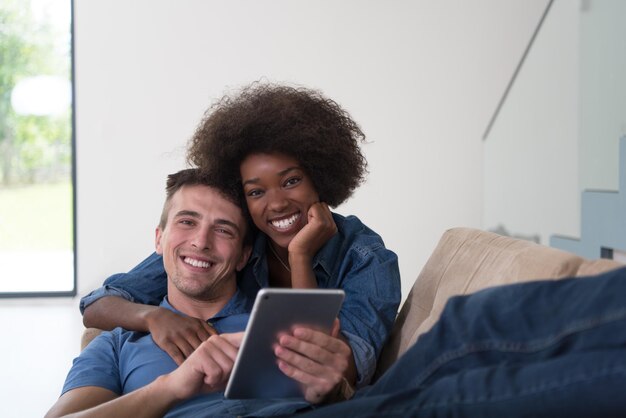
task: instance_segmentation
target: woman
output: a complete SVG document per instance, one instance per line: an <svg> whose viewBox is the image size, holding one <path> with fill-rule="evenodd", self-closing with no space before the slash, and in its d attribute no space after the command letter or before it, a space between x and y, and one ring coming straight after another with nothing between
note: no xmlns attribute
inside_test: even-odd
<svg viewBox="0 0 626 418"><path fill-rule="evenodd" d="M344 358L346 367L342 367L343 381L360 386L369 383L376 366L376 360L393 324L400 300L400 281L396 255L385 248L381 238L353 216L345 217L332 213L329 208L343 203L364 179L366 163L358 144L365 138L359 127L337 103L312 90L268 84L255 83L232 96L226 96L209 109L190 142L188 160L203 170L210 170L228 184L242 192L251 218L258 231L251 257L239 280L239 288L252 299L259 289L266 286L342 288L347 294L339 316L341 333L336 336L314 334L296 337L287 358L304 345L315 345L315 354L308 354L312 364L309 370L291 367L288 360L280 365L285 373L312 387L311 393L332 394L339 384L329 371L329 365L342 363L336 357ZM81 300L85 325L107 329L118 326L152 333L156 343L180 363L212 332L207 324L187 318L178 318L153 306L126 303L118 298L100 298L111 295L146 304L158 304L165 293L166 283L161 258L153 255L129 272L106 279L104 286Z"/></svg>

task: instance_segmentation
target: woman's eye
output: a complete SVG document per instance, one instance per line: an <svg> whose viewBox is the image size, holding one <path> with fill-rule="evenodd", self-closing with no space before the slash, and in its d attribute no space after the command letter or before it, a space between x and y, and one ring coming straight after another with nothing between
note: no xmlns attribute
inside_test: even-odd
<svg viewBox="0 0 626 418"><path fill-rule="evenodd" d="M285 181L285 186L291 186L297 184L301 181L301 178L299 177L291 177Z"/></svg>
<svg viewBox="0 0 626 418"><path fill-rule="evenodd" d="M261 195L262 195L262 191L257 189L252 189L254 190L250 190L247 194L248 197L257 197Z"/></svg>

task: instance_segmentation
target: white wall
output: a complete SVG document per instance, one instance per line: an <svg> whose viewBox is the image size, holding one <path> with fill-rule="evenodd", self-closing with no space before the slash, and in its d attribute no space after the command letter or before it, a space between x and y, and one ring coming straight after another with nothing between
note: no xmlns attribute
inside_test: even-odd
<svg viewBox="0 0 626 418"><path fill-rule="evenodd" d="M484 173L484 228L491 229L503 224L511 234L539 235L542 243L548 245L551 234L580 238L580 194L585 189L618 190L618 146L620 137L626 134L626 83L623 75L626 71L626 30L621 22L626 12L626 3L619 0L588 0L574 1L555 1L533 48L485 145Z"/></svg>
<svg viewBox="0 0 626 418"><path fill-rule="evenodd" d="M321 89L349 110L373 142L364 149L370 163L370 179L339 212L356 214L385 238L387 245L399 254L405 294L444 230L455 225L481 227L482 205L482 150L481 135L547 1L450 0L444 1L253 1L77 0L75 6L78 205L78 278L80 295L99 285L108 274L129 269L153 250L152 234L160 210L165 175L184 167L184 147L206 107L228 87L239 86L262 77Z"/></svg>
<svg viewBox="0 0 626 418"><path fill-rule="evenodd" d="M484 229L493 229L502 224L511 234L528 236L539 235L542 244L548 245L550 236L556 234L576 237L580 235L580 193L578 184L579 48L580 2L560 0L554 2L518 77L485 144L484 171Z"/></svg>
<svg viewBox="0 0 626 418"><path fill-rule="evenodd" d="M581 191L587 189L618 190L619 166L618 162L619 148L619 138L626 135L626 54L626 28L622 22L626 13L626 2L619 0L607 0L597 1L586 0L581 11L580 24L580 94L579 183Z"/></svg>
<svg viewBox="0 0 626 418"><path fill-rule="evenodd" d="M0 301L0 325L4 337L0 349L0 355L2 359L2 379L0 379L0 402L2 406L1 417L6 418L43 417L60 395L63 383L74 358L79 354L80 337L84 328L75 301L66 299L44 300L35 299L26 301Z"/></svg>

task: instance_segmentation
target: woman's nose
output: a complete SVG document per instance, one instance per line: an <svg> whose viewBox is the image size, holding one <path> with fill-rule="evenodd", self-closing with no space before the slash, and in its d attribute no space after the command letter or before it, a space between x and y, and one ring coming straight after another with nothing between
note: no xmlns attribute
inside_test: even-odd
<svg viewBox="0 0 626 418"><path fill-rule="evenodd" d="M285 194L282 190L271 190L267 195L268 208L274 211L279 212L285 209L288 205L288 201Z"/></svg>

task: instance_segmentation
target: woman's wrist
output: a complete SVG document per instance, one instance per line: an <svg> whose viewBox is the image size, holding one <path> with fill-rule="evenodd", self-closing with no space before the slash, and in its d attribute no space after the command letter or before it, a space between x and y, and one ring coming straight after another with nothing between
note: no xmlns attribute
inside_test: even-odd
<svg viewBox="0 0 626 418"><path fill-rule="evenodd" d="M289 259L292 288L317 288L317 280L312 267L312 257L300 254L292 254L290 251L289 255Z"/></svg>
<svg viewBox="0 0 626 418"><path fill-rule="evenodd" d="M164 308L148 305L144 305L138 315L139 324L140 322L141 331L146 332L151 332L151 327L154 323L159 321L160 314L161 314L160 310Z"/></svg>
<svg viewBox="0 0 626 418"><path fill-rule="evenodd" d="M300 267L301 268L305 268L312 269L312 262L313 256L305 253L296 253L290 251L288 254L289 265L292 271L296 268Z"/></svg>

